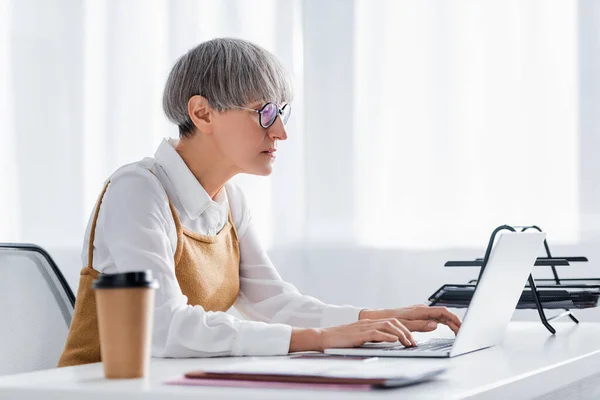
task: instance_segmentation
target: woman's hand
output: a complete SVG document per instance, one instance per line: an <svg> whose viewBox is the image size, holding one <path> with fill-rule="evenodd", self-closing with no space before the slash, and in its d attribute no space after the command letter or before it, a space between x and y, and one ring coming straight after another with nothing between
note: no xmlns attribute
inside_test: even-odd
<svg viewBox="0 0 600 400"><path fill-rule="evenodd" d="M431 307L421 304L403 308L384 310L362 310L359 315L359 321L351 324L328 328L312 329L293 328L290 346L290 352L305 351L322 351L327 348L339 348L356 347L372 341L379 342L393 342L398 341L406 347L416 346L416 342L412 336L411 331L427 332L435 330L439 323L446 324L456 335L462 323L459 318L445 307Z"/></svg>
<svg viewBox="0 0 600 400"><path fill-rule="evenodd" d="M343 348L360 346L367 342L373 341L380 342L391 342L400 341L401 344L407 347L417 346L409 330L397 318L387 318L389 319L369 320L361 320L351 324L328 328L310 329L305 329L297 328L293 329L290 346L290 352L305 351L322 351L327 348Z"/></svg>
<svg viewBox="0 0 600 400"><path fill-rule="evenodd" d="M384 310L362 310L359 315L359 320L366 319L384 319L395 318L411 331L427 332L436 330L438 323L446 324L456 335L462 323L459 318L445 307L431 307L421 304L403 308Z"/></svg>

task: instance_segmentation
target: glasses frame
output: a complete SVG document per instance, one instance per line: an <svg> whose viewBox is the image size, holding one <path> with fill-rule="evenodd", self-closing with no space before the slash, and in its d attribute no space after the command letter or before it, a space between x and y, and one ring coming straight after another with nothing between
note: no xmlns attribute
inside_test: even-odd
<svg viewBox="0 0 600 400"><path fill-rule="evenodd" d="M236 107L234 108L255 112L259 114L259 123L262 128L267 129L274 124L278 117L282 118L282 123L285 125L291 114L291 108L290 104L286 103L281 109L277 104L272 102L269 102L265 104L259 109L256 109L244 107ZM263 123L263 117L265 108L271 104L275 106L277 110L275 116L269 124ZM285 109L290 110L285 121L282 117Z"/></svg>

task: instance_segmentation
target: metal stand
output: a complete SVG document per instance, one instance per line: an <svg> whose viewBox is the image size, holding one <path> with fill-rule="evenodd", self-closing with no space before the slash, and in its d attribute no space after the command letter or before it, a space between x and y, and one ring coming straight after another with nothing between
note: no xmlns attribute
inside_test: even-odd
<svg viewBox="0 0 600 400"><path fill-rule="evenodd" d="M549 321L569 316L572 321L576 323L579 323L578 319L567 309L562 313L551 318L547 318L543 309L539 296L538 290L533 277L530 273L528 280L534 302L543 325L554 335L557 331L550 325ZM491 235L485 255L481 263L481 269L477 281L478 283L490 257L491 252L497 233L503 230L508 230L516 233L516 228L508 225L503 225L496 228ZM544 241L544 245L548 259L544 260L539 260L535 265L546 265L551 266L556 284L560 285L560 280L554 265L563 265L568 260L562 259L553 259L546 239ZM517 228L521 228L521 233L529 229L535 229L541 232L543 231L537 226L524 226L522 227L515 227Z"/></svg>

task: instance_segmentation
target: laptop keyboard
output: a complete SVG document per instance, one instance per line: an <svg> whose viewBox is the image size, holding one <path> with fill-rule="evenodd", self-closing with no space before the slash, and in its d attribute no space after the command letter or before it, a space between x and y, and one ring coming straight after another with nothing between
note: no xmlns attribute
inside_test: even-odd
<svg viewBox="0 0 600 400"><path fill-rule="evenodd" d="M405 351L416 352L414 351L423 352L435 352L450 351L454 343L454 339L431 339L421 342L417 342L418 346L416 347L405 347L401 345L380 349L387 351Z"/></svg>

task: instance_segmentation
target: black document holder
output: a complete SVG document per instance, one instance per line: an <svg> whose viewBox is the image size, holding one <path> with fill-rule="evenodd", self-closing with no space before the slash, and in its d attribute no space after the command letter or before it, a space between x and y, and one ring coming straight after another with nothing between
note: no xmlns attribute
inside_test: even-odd
<svg viewBox="0 0 600 400"><path fill-rule="evenodd" d="M587 257L552 257L548 243L545 238L544 246L547 257L541 257L537 259L535 265L540 266L549 266L553 274L553 279L541 279L535 280L531 273L516 309L536 309L543 324L552 334L556 333L555 329L550 325L549 321L568 316L574 323L579 323L578 319L572 314L571 310L596 307L600 296L600 278L560 279L555 266L567 266L574 262L588 262ZM471 261L448 261L444 267L480 267L479 278L466 284L445 284L429 297L430 306L438 305L457 308L468 308L478 282L488 261L497 233L503 230L516 232L518 227L521 232L531 229L542 231L538 226L516 226L502 225L494 230L489 241L484 258ZM544 309L559 309L565 311L553 317L547 319Z"/></svg>

